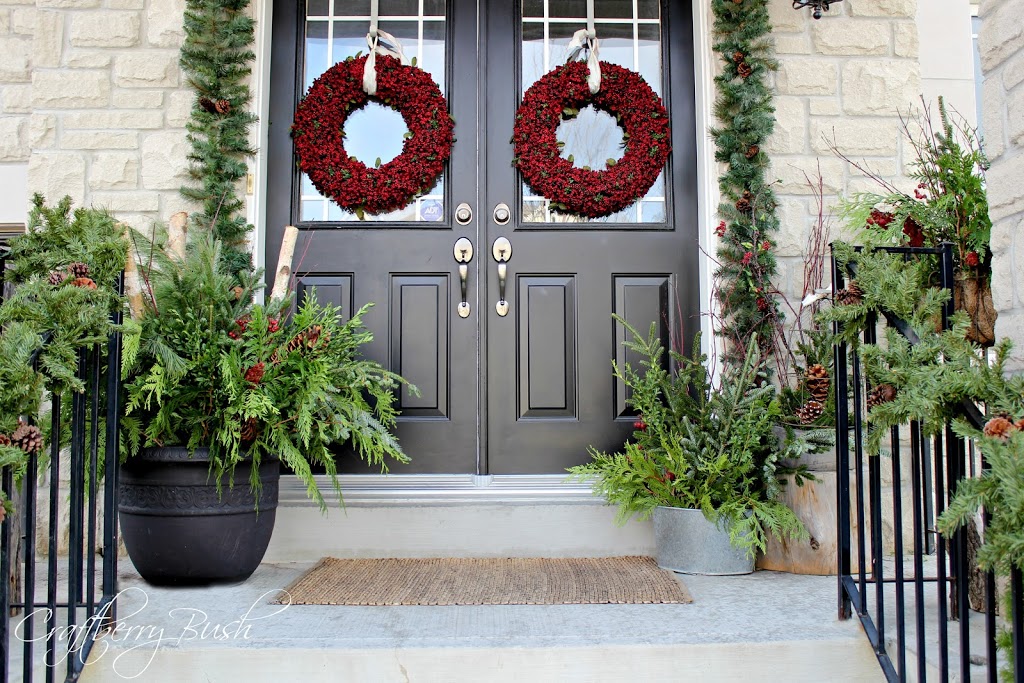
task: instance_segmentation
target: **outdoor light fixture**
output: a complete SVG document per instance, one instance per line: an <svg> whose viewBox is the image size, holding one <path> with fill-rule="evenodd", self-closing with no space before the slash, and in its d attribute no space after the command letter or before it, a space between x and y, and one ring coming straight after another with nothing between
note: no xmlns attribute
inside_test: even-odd
<svg viewBox="0 0 1024 683"><path fill-rule="evenodd" d="M813 8L813 15L814 19L820 19L822 16L822 11L829 11L831 2L839 2L842 0L793 0L792 4L794 9L801 9L809 6Z"/></svg>

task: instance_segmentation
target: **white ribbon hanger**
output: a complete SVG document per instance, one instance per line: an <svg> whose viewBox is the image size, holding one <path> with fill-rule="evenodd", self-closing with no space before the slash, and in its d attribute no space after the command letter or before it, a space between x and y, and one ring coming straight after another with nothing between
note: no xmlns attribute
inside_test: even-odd
<svg viewBox="0 0 1024 683"><path fill-rule="evenodd" d="M587 28L576 31L568 47L571 51L567 61L573 61L585 47L588 51L588 86L591 93L595 94L599 91L601 83L601 76L599 58L599 42L596 36L595 21L594 0L587 0Z"/></svg>
<svg viewBox="0 0 1024 683"><path fill-rule="evenodd" d="M408 63L399 41L390 33L378 29L379 0L371 0L371 14L370 28L366 38L369 51L364 67L363 82L363 89L369 95L374 96L377 92L376 54L392 56L398 59L403 65Z"/></svg>

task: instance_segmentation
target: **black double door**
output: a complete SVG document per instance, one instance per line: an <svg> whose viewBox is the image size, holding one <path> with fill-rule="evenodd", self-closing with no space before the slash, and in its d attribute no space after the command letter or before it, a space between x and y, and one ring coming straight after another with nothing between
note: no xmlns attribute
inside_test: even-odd
<svg viewBox="0 0 1024 683"><path fill-rule="evenodd" d="M298 297L311 289L349 312L370 301L376 304L364 321L376 336L368 354L415 383L421 394L402 393L398 436L413 462L392 472L508 474L558 473L587 459L587 445L614 449L631 433L633 420L623 387L612 379L611 359L625 360L622 329L611 320L615 312L644 331L655 320L666 342L686 341L699 326L695 127L691 9L682 2L654 0L596 0L596 24L603 59L640 72L661 95L672 117L673 153L663 175L641 202L604 220L581 220L551 212L547 202L524 186L512 164L511 130L523 90L565 59L571 34L586 25L584 0L380 0L380 27L401 40L405 53L433 75L448 99L457 137L448 170L435 188L402 211L361 221L324 198L296 170L289 130L295 106L313 79L332 64L365 49L370 0L277 0L274 7L266 262L274 265L285 225L300 227L296 262ZM373 104L351 117L346 127L347 150L365 163L399 152L404 126L398 113ZM610 116L587 109L558 132L576 163L598 165L618 156L621 133ZM455 245L465 237L474 252L466 266L467 316L460 315L461 280Z"/></svg>

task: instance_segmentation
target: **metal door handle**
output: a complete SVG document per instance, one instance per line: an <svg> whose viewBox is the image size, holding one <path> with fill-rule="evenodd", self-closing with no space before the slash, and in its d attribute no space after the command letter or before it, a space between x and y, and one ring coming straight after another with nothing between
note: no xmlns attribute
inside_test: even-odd
<svg viewBox="0 0 1024 683"><path fill-rule="evenodd" d="M455 259L459 264L459 272L461 295L461 300L458 305L457 310L460 317L467 318L470 314L471 310L467 295L468 281L468 263L472 260L473 254L473 248L472 243L468 238L462 237L455 243L454 250Z"/></svg>
<svg viewBox="0 0 1024 683"><path fill-rule="evenodd" d="M512 248L508 239L504 237L498 237L494 242L492 246L492 255L498 263L499 299L496 303L495 308L498 315L502 317L506 316L509 311L509 304L505 296L507 273L507 261L509 261L512 253Z"/></svg>

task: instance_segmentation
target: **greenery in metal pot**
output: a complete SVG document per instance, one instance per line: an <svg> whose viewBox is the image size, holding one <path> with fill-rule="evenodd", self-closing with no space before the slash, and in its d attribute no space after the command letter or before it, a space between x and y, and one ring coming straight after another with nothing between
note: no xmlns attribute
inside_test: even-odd
<svg viewBox="0 0 1024 683"><path fill-rule="evenodd" d="M628 403L638 412L634 435L619 453L606 453L590 447L591 462L569 469L575 480L593 480L594 491L619 507L619 520L623 522L635 515L645 519L659 506L700 509L709 520L724 523L734 544L752 553L764 551L768 534L795 539L806 539L807 531L791 510L779 501L781 483L778 463L781 458L796 458L813 448L805 439L780 437L775 427L783 416L776 389L769 380L755 339L751 341L742 365L726 367L717 387L713 382L704 356L696 349L691 358L671 350L667 360L655 324L646 338L622 319L616 318L633 337L624 344L641 358L640 368L613 363L614 375L632 391ZM694 349L700 348L700 335L694 341Z"/></svg>

